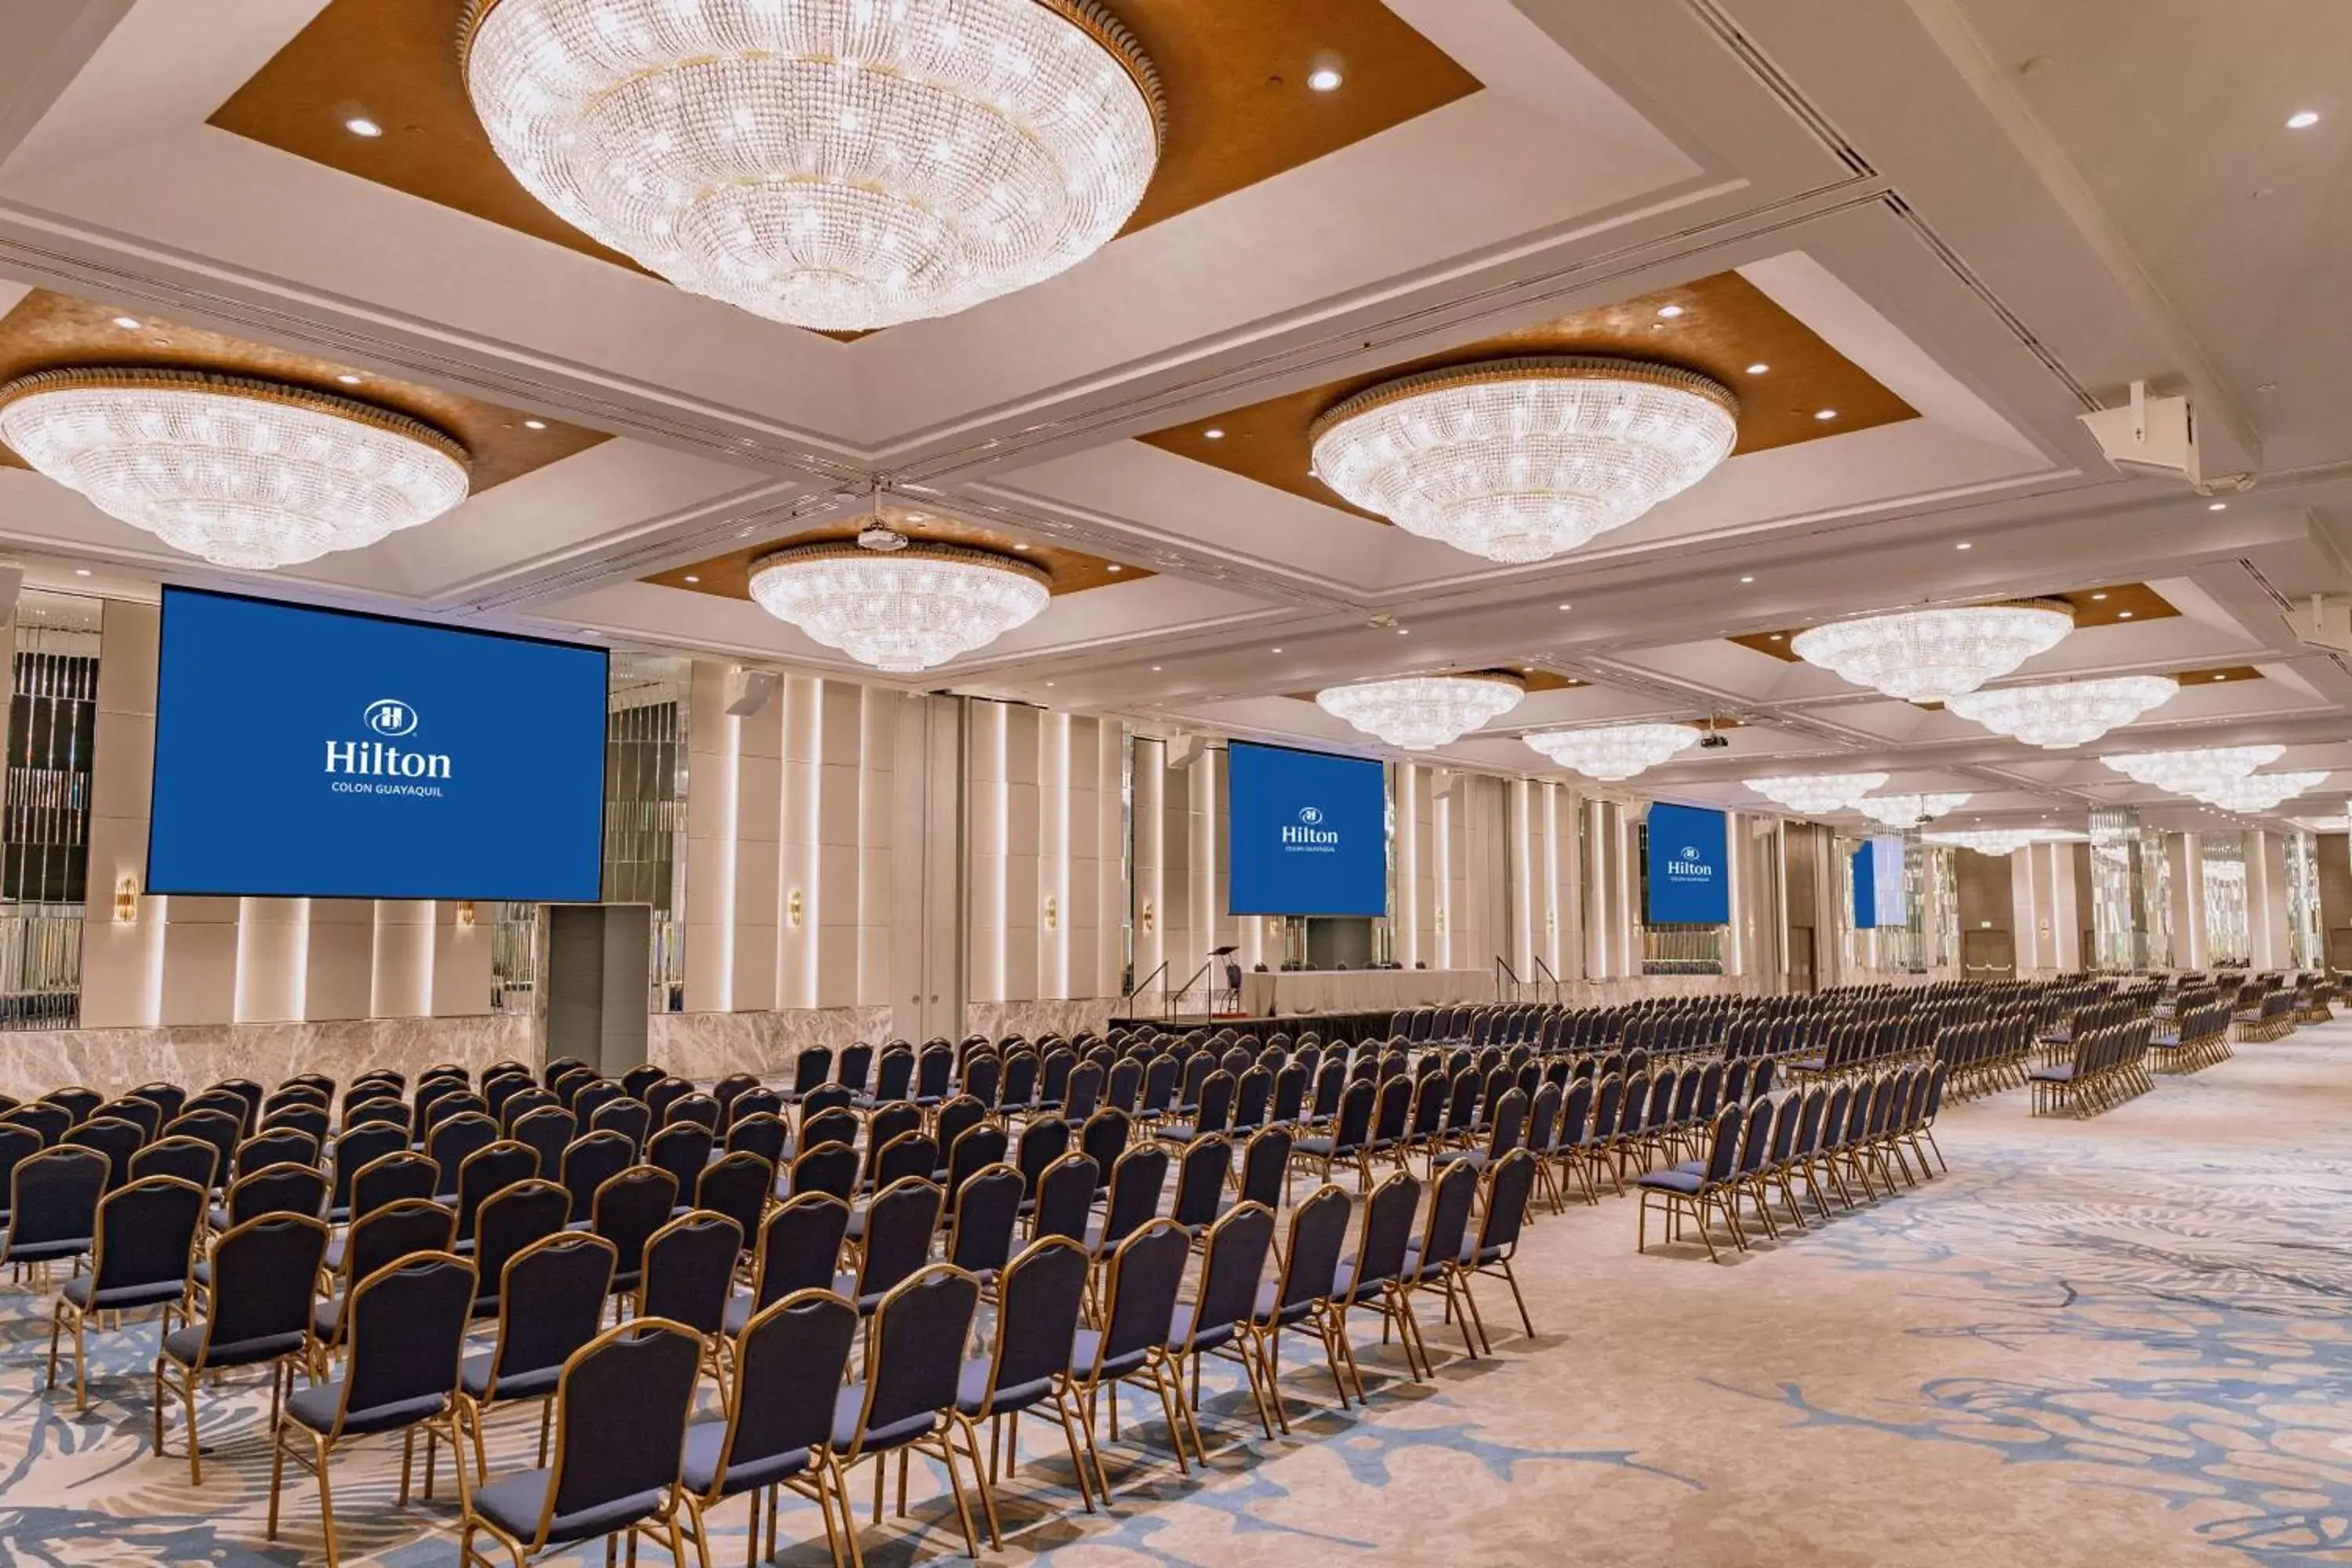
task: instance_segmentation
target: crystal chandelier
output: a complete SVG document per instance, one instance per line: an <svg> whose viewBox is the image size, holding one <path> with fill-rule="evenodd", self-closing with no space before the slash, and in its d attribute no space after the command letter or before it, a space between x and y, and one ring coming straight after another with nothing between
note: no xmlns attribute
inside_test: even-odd
<svg viewBox="0 0 2352 1568"><path fill-rule="evenodd" d="M156 535L177 550L233 569L265 569L297 564L332 552L360 548L436 517L467 499L467 455L452 437L406 416L347 398L273 382L170 369L60 369L34 373L0 385L0 437L37 471L80 493L108 515Z"/></svg>
<svg viewBox="0 0 2352 1568"><path fill-rule="evenodd" d="M1747 780L1747 787L1790 810L1810 816L1823 815L1852 808L1868 794L1885 784L1889 775L1883 773L1778 776Z"/></svg>
<svg viewBox="0 0 2352 1568"><path fill-rule="evenodd" d="M1869 795L1856 803L1857 810L1889 826L1900 828L1914 826L1922 821L1946 816L1971 798L1969 793L1948 793Z"/></svg>
<svg viewBox="0 0 2352 1568"><path fill-rule="evenodd" d="M1708 377L1671 366L1631 360L1560 355L1480 363L1416 374L1369 389L1329 409L1311 427L1314 473L1344 499L1414 533L1496 562L1523 563L1555 557L1634 520L1702 479L1727 456L1738 436L1736 397Z"/></svg>
<svg viewBox="0 0 2352 1568"><path fill-rule="evenodd" d="M2026 660L2056 646L2073 628L2073 615L2063 605L2005 604L1906 611L1812 627L1796 634L1788 645L1798 656L1846 679L1908 702L1946 701L2015 669Z"/></svg>
<svg viewBox="0 0 2352 1568"><path fill-rule="evenodd" d="M1425 751L1446 745L1511 710L1522 700L1524 686L1507 676L1481 674L1416 677L1327 689L1317 693L1316 701L1324 710L1362 731L1406 751Z"/></svg>
<svg viewBox="0 0 2352 1568"><path fill-rule="evenodd" d="M1696 743L1702 733L1695 727L1682 724L1651 723L1546 732L1523 737L1527 744L1562 766L1598 780L1616 783L1635 776Z"/></svg>
<svg viewBox="0 0 2352 1568"><path fill-rule="evenodd" d="M678 286L780 321L819 330L863 331L953 312L1056 276L1111 241L1135 211L1157 166L1164 111L1157 73L1127 29L1095 0L470 0L459 37L466 88L496 153L529 192L574 226Z"/></svg>
<svg viewBox="0 0 2352 1568"><path fill-rule="evenodd" d="M2285 801L2315 788L2329 776L2326 770L2270 774L2253 774L2242 778L2219 781L2193 793L2197 798L2221 810L2242 815L2270 813Z"/></svg>
<svg viewBox="0 0 2352 1568"><path fill-rule="evenodd" d="M1048 575L1037 568L990 552L940 543L905 541L893 534L887 548L861 542L830 542L787 547L753 562L750 576L751 595L769 613L863 663L889 673L913 673L932 668L984 646L1039 615L1050 598Z"/></svg>
<svg viewBox="0 0 2352 1568"><path fill-rule="evenodd" d="M2049 749L2068 749L2097 739L2114 728L2133 721L2178 694L2179 681L2164 676L2135 676L2041 686L2014 687L1954 694L1947 705L1957 715L2027 743Z"/></svg>
<svg viewBox="0 0 2352 1568"><path fill-rule="evenodd" d="M2069 841L2073 836L2035 829L1978 829L1940 831L1922 835L1925 842L1968 848L1989 856L2006 856L2034 843Z"/></svg>
<svg viewBox="0 0 2352 1568"><path fill-rule="evenodd" d="M2273 763L2284 754L2283 745L2262 745L2228 748L2189 749L2157 752L2118 754L2102 759L2107 767L2142 784L2173 793L2195 795L2252 773L2255 768Z"/></svg>

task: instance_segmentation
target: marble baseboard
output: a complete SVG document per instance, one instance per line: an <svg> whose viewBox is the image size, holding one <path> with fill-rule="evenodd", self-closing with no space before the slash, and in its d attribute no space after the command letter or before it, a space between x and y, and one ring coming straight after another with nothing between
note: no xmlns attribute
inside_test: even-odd
<svg viewBox="0 0 2352 1568"><path fill-rule="evenodd" d="M476 1070L503 1058L537 1061L533 1020L526 1014L494 1014L457 1018L403 1018L0 1032L0 1091L27 1099L68 1083L80 1083L110 1095L158 1079L194 1088L240 1076L272 1086L298 1072L318 1071L345 1082L367 1068L386 1067L415 1078L424 1067L452 1060Z"/></svg>
<svg viewBox="0 0 2352 1568"><path fill-rule="evenodd" d="M1079 998L966 1004L966 1031L996 1039L1016 1033L1033 1041L1049 1031L1068 1037L1084 1029L1105 1032L1109 1018L1120 1011L1122 1004L1115 998Z"/></svg>
<svg viewBox="0 0 2352 1568"><path fill-rule="evenodd" d="M772 1079L788 1076L800 1053L819 1045L837 1048L858 1040L878 1044L889 1038L894 1016L890 1005L869 1006L737 1013L707 1012L657 1015L649 1019L648 1059L682 1077L705 1080L743 1071Z"/></svg>

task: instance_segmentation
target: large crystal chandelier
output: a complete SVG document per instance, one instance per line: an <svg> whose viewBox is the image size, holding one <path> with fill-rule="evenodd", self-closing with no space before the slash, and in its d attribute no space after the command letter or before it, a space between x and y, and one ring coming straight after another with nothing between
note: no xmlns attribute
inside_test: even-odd
<svg viewBox="0 0 2352 1568"><path fill-rule="evenodd" d="M498 155L530 194L578 228L682 288L778 321L820 330L866 330L951 313L1058 275L1114 238L1136 209L1157 166L1163 113L1158 75L1131 36L1097 0L470 0L460 44L467 90Z"/></svg>
<svg viewBox="0 0 2352 1568"><path fill-rule="evenodd" d="M1042 612L1050 598L1048 576L1035 567L992 552L955 545L899 540L882 547L845 541L790 546L752 563L749 591L763 608L819 641L885 672L914 674L984 646Z"/></svg>
<svg viewBox="0 0 2352 1568"><path fill-rule="evenodd" d="M2139 783L2177 794L2197 795L2252 773L2258 767L2275 762L2284 753L2283 745L2257 745L2224 748L2206 748L2114 755L2103 759L2106 766Z"/></svg>
<svg viewBox="0 0 2352 1568"><path fill-rule="evenodd" d="M1793 636L1789 646L1797 655L1849 680L1908 702L1946 701L2013 670L2029 658L2053 648L2073 629L2073 616L2065 606L2042 604L2004 604L1978 606L1953 606L1893 613L1810 628Z"/></svg>
<svg viewBox="0 0 2352 1568"><path fill-rule="evenodd" d="M37 471L82 494L108 515L157 535L173 548L231 568L268 570L362 546L438 516L467 499L467 456L455 439L406 416L351 399L268 381L169 369L61 369L33 373L0 385L0 437Z"/></svg>
<svg viewBox="0 0 2352 1568"><path fill-rule="evenodd" d="M1946 704L1957 715L2027 743L2049 749L2068 749L2097 739L2114 728L2133 721L2177 695L2179 682L2165 676L2132 676L2054 685L2013 687L1954 694Z"/></svg>
<svg viewBox="0 0 2352 1568"><path fill-rule="evenodd" d="M1747 780L1747 787L1790 810L1811 816L1853 808L1865 796L1886 783L1888 775L1883 773L1843 773L1779 776Z"/></svg>
<svg viewBox="0 0 2352 1568"><path fill-rule="evenodd" d="M1882 824L1897 828L1912 827L1922 822L1948 815L1972 797L1967 792L1949 792L1868 796L1857 802L1857 809Z"/></svg>
<svg viewBox="0 0 2352 1568"><path fill-rule="evenodd" d="M2006 856L2034 843L2072 841L2076 836L2035 829L1975 829L1937 831L1923 835L1923 840L1929 843L1964 847L1989 856Z"/></svg>
<svg viewBox="0 0 2352 1568"><path fill-rule="evenodd" d="M2324 770L2270 774L2254 774L2237 779L2219 781L2194 793L2196 797L2220 809L2243 815L2270 813L2284 802L2315 788L2330 775Z"/></svg>
<svg viewBox="0 0 2352 1568"><path fill-rule="evenodd" d="M1738 434L1736 398L1708 377L1675 367L1631 360L1560 355L1488 362L1423 373L1370 388L1329 409L1312 427L1314 473L1346 500L1411 531L1489 560L1517 564L1554 557L1632 521L1706 476L1729 454Z"/></svg>
<svg viewBox="0 0 2352 1568"><path fill-rule="evenodd" d="M1523 736L1527 744L1560 765L1597 780L1617 782L1632 778L1696 743L1702 732L1689 724L1649 723L1546 732Z"/></svg>
<svg viewBox="0 0 2352 1568"><path fill-rule="evenodd" d="M1512 710L1521 700L1525 689L1519 681L1505 676L1478 674L1413 677L1322 689L1316 695L1318 705L1360 731L1403 750L1428 751L1444 745Z"/></svg>

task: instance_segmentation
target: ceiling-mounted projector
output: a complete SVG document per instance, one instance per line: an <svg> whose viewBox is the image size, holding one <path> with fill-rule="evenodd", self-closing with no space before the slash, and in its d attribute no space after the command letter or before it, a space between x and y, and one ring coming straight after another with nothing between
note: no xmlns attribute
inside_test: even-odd
<svg viewBox="0 0 2352 1568"><path fill-rule="evenodd" d="M2242 491L2252 488L2253 475L2238 473L2208 478L2203 474L2194 409L2186 396L2149 396L2144 380L2131 383L2129 401L2119 407L2086 413L2078 416L2099 445L2104 456L2120 473L2181 479L2200 494Z"/></svg>

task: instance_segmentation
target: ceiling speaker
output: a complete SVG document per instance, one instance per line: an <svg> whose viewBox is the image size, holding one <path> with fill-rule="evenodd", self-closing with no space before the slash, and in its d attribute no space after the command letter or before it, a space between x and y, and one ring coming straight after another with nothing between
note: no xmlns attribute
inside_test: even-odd
<svg viewBox="0 0 2352 1568"><path fill-rule="evenodd" d="M731 716L747 719L761 711L773 696L780 677L769 671L747 670L739 672L734 692L726 710Z"/></svg>

